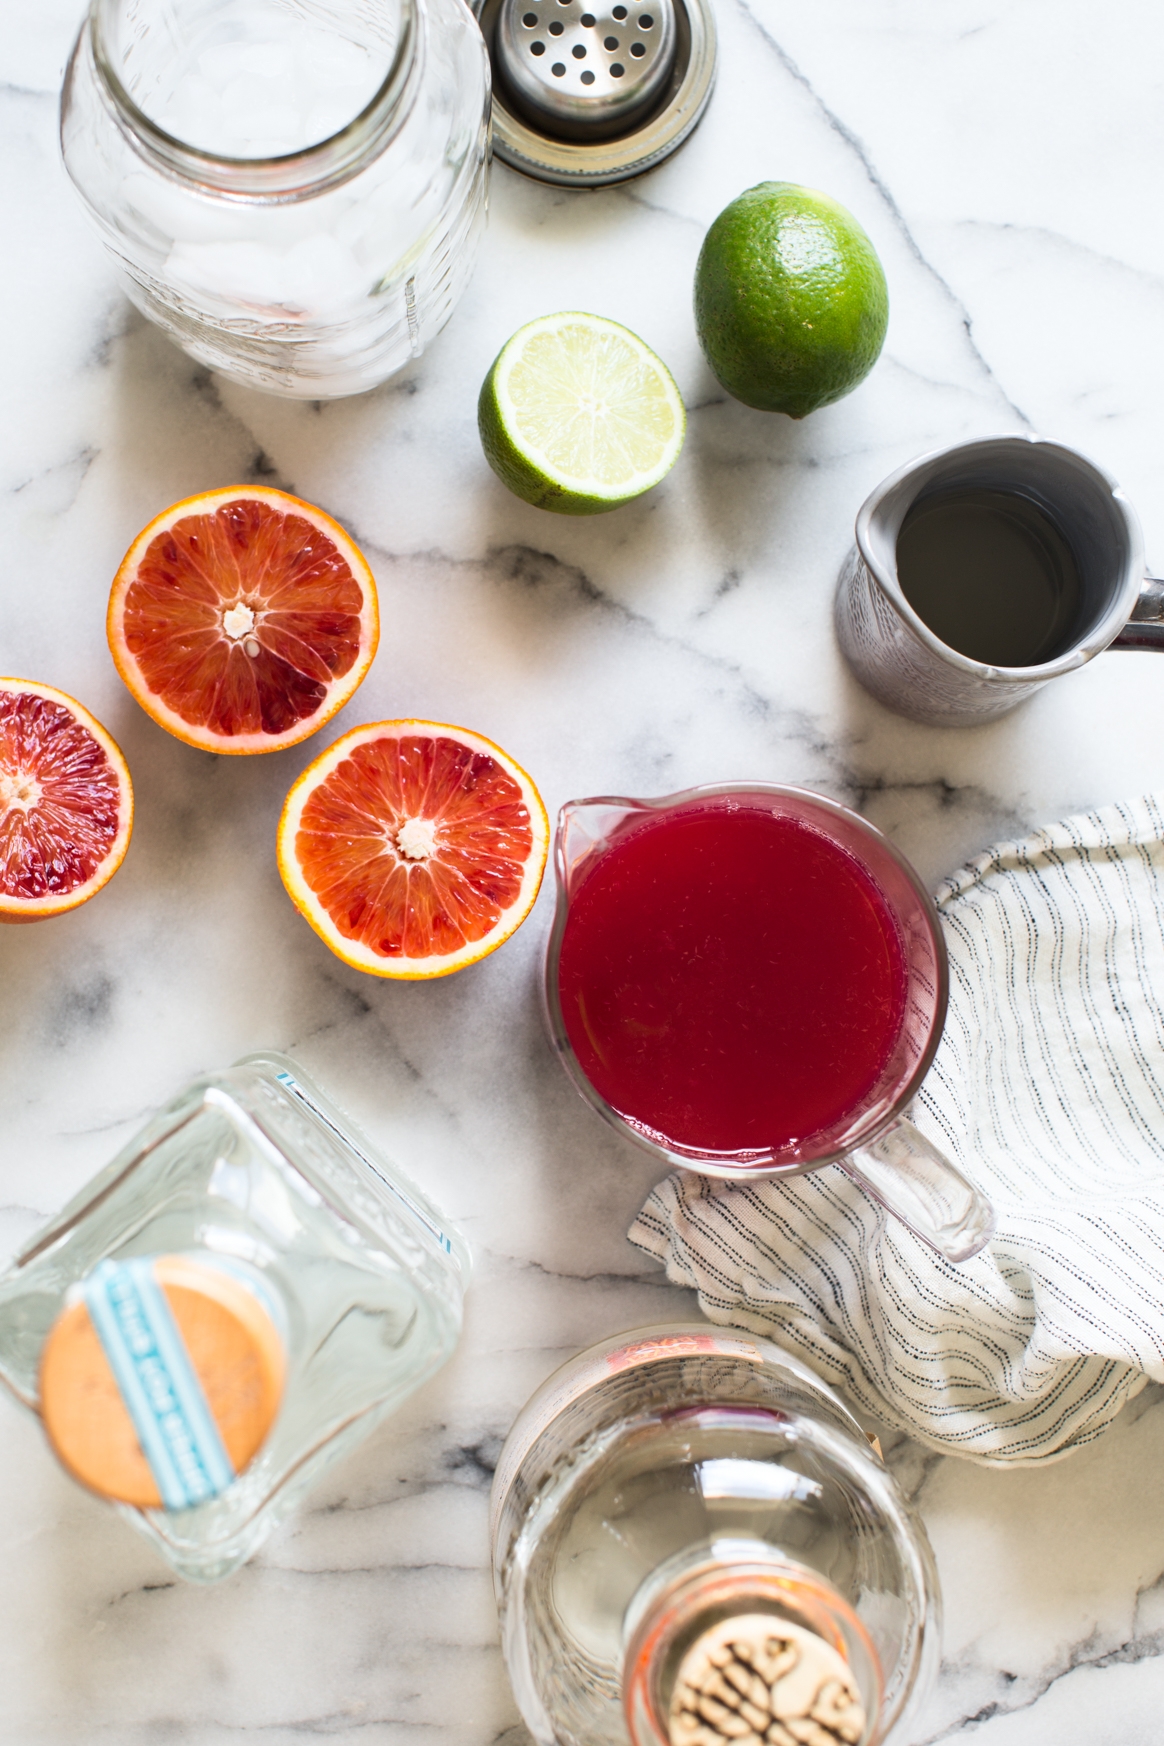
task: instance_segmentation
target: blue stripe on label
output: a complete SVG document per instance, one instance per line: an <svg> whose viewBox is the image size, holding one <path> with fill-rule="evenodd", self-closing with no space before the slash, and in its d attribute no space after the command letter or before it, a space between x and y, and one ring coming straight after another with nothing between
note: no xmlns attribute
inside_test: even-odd
<svg viewBox="0 0 1164 1746"><path fill-rule="evenodd" d="M83 1297L167 1510L186 1509L220 1493L236 1477L189 1354L149 1259L137 1258L124 1262L102 1261L83 1284Z"/></svg>

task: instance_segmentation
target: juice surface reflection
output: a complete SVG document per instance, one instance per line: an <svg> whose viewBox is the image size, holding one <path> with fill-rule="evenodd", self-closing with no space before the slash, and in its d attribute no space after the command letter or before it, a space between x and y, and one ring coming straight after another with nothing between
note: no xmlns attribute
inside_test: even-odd
<svg viewBox="0 0 1164 1746"><path fill-rule="evenodd" d="M712 1152L779 1151L835 1126L862 1108L877 1086L903 1023L906 980L904 952L888 903L866 870L823 832L743 795L729 808L700 802L628 823L579 873L560 950L559 991L565 1029L582 1069L601 1096L627 1120L665 1143Z"/></svg>

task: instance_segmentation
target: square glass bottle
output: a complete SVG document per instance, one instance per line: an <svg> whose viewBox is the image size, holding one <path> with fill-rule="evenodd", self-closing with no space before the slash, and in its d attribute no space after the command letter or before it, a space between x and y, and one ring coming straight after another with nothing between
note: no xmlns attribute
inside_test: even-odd
<svg viewBox="0 0 1164 1746"><path fill-rule="evenodd" d="M238 1568L332 1463L346 1453L447 1360L459 1335L469 1255L462 1241L399 1172L380 1158L294 1062L264 1052L188 1084L21 1252L0 1278L0 1377L27 1408L41 1416L68 1467L108 1496L184 1578L211 1582ZM105 1485L71 1456L56 1428L72 1413L87 1459L94 1441L76 1397L47 1414L42 1385L66 1395L77 1366L46 1366L50 1347L71 1348L82 1303L88 1347L101 1335L103 1379L123 1381L104 1323L121 1314L127 1368L132 1371L135 1327L124 1321L124 1300L169 1295L169 1334L188 1335L177 1310L174 1284L210 1288L185 1299L229 1327L259 1329L247 1358L260 1354L273 1407L261 1424L256 1452L219 1488L170 1491L171 1507L130 1503L133 1487ZM132 1451L139 1466L150 1445L126 1387L121 1387L139 1434ZM199 1401L225 1420L212 1381ZM244 1402L253 1424L260 1407Z"/></svg>

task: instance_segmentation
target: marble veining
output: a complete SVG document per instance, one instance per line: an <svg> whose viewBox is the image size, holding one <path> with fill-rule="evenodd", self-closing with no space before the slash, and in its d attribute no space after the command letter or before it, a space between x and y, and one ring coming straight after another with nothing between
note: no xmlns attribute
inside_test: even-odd
<svg viewBox="0 0 1164 1746"><path fill-rule="evenodd" d="M188 1074L264 1045L290 1049L463 1228L477 1258L464 1339L452 1363L319 1491L249 1567L212 1591L177 1584L145 1545L55 1468L30 1420L0 1401L0 1738L17 1746L302 1746L527 1746L501 1666L487 1563L487 1493L500 1442L520 1403L556 1362L605 1333L694 1310L624 1239L653 1168L590 1115L549 1055L536 988L552 893L503 952L444 984L394 988L341 966L290 909L273 863L274 827L285 791L318 744L264 759L217 759L174 742L138 712L113 672L102 631L109 581L130 539L153 513L192 490L252 479L294 490L341 518L370 557L381 591L385 637L368 681L324 738L364 721L411 714L466 723L503 743L534 775L550 807L585 793L649 794L749 774L815 785L867 813L934 881L988 843L1065 813L1161 785L1164 665L1146 653L1106 655L998 723L971 731L929 731L888 715L852 682L832 642L831 597L861 500L884 475L916 454L961 438L1030 428L1079 447L1120 478L1143 519L1150 562L1163 565L1164 233L1156 219L1164 151L1163 22L1151 0L948 0L718 1L720 80L703 125L678 155L642 181L584 194L539 186L497 166L487 235L472 286L445 334L403 377L361 400L304 406L260 397L198 368L133 313L119 293L57 162L56 94L81 0L8 6L0 64L3 188L0 671L45 679L81 697L123 744L138 791L137 829L125 866L105 893L77 915L0 938L0 1255L7 1255L108 1157ZM1050 1469L998 1473L886 1438L887 1456L926 1519L942 1573L947 1611L942 1679L914 1731L915 1746L1157 1746L1164 1695L1164 1389L1148 1386L1100 1440ZM849 205L874 237L891 285L890 335L877 370L854 395L798 425L728 400L701 361L690 315L690 282L704 229L730 197L769 176L818 185ZM623 320L668 360L690 411L686 453L662 488L616 515L572 523L510 499L482 461L474 425L477 387L503 340L525 319L571 305Z"/></svg>

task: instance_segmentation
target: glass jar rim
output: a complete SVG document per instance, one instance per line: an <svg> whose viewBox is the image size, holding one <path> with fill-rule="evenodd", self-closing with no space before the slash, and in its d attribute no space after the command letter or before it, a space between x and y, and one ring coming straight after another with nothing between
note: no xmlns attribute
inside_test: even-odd
<svg viewBox="0 0 1164 1746"><path fill-rule="evenodd" d="M387 74L367 104L335 134L294 152L271 157L237 158L214 153L182 141L154 122L131 97L109 55L104 24L116 0L92 0L83 29L88 28L95 68L119 122L136 149L176 179L198 185L211 192L247 201L282 202L313 197L346 181L385 146L403 122L415 98L422 0L400 0L401 27Z"/></svg>

